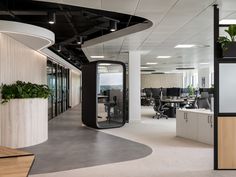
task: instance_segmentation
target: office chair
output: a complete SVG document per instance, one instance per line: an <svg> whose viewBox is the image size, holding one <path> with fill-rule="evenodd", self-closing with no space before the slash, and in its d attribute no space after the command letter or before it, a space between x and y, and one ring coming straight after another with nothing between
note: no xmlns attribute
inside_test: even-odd
<svg viewBox="0 0 236 177"><path fill-rule="evenodd" d="M198 108L210 109L211 108L208 98L198 98L197 103Z"/></svg>
<svg viewBox="0 0 236 177"><path fill-rule="evenodd" d="M153 116L154 119L156 117L157 119L164 118L168 119L168 116L164 114L165 111L169 109L170 108L164 107L167 105L165 104L163 105L160 98L161 97L155 99L155 103L154 108L153 106L155 113L156 111L156 115Z"/></svg>

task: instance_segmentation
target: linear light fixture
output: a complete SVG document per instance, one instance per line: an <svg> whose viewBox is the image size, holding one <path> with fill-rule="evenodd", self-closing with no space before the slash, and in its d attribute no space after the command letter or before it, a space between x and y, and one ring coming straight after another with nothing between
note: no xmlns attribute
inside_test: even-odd
<svg viewBox="0 0 236 177"><path fill-rule="evenodd" d="M226 24L227 25L236 24L236 19L222 19L224 20L220 20L219 24Z"/></svg>
<svg viewBox="0 0 236 177"><path fill-rule="evenodd" d="M197 45L191 44L178 44L180 45L176 45L175 48L192 48L196 46Z"/></svg>
<svg viewBox="0 0 236 177"><path fill-rule="evenodd" d="M112 64L108 63L99 63L99 66L110 66Z"/></svg>
<svg viewBox="0 0 236 177"><path fill-rule="evenodd" d="M104 58L104 56L89 56L94 59L94 58L99 59Z"/></svg>
<svg viewBox="0 0 236 177"><path fill-rule="evenodd" d="M209 65L211 63L200 63L200 65Z"/></svg>
<svg viewBox="0 0 236 177"><path fill-rule="evenodd" d="M171 58L171 56L158 56L155 58L160 58L164 59Z"/></svg>
<svg viewBox="0 0 236 177"><path fill-rule="evenodd" d="M192 70L196 68L192 67L180 67L182 68L178 67L180 68L176 68L176 70Z"/></svg>
<svg viewBox="0 0 236 177"><path fill-rule="evenodd" d="M155 65L159 63L154 62L148 62L145 64L150 65Z"/></svg>
<svg viewBox="0 0 236 177"><path fill-rule="evenodd" d="M141 69L146 69L150 67L145 66L141 66Z"/></svg>

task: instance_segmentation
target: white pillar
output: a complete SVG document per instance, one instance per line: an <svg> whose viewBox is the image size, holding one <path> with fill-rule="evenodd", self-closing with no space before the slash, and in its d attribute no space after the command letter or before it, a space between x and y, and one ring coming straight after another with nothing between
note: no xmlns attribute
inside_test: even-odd
<svg viewBox="0 0 236 177"><path fill-rule="evenodd" d="M128 66L129 74L129 91L128 89L129 96L129 121L132 122L136 122L141 120L141 105L140 88L141 90L140 83L141 77L140 68L140 64L141 56L139 51L130 51L129 54L129 68Z"/></svg>

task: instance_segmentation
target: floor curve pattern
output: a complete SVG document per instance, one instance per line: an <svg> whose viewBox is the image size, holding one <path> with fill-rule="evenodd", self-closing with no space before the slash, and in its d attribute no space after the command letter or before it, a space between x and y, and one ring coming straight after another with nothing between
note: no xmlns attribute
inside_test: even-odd
<svg viewBox="0 0 236 177"><path fill-rule="evenodd" d="M146 145L115 136L104 133L99 131L82 126L81 119L81 111L79 107L70 110L57 117L49 122L49 140L39 145L34 146L25 148L23 149L33 153L36 155L36 159L31 171L31 174L38 174L55 172L76 169L80 168L106 164L111 163L127 161L142 158L152 153L152 149Z"/></svg>

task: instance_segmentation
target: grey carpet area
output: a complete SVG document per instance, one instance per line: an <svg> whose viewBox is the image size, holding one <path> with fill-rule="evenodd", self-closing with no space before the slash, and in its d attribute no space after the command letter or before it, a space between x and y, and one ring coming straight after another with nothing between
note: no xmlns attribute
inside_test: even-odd
<svg viewBox="0 0 236 177"><path fill-rule="evenodd" d="M66 112L54 119L49 122L49 137L48 141L38 145L29 147L23 149L36 154L36 159L30 174L37 174L54 172L94 166L137 159L147 156L152 153L152 149L146 145L142 144L118 137L101 132L96 130L81 126L82 125L80 117L80 109L81 108L77 107Z"/></svg>

